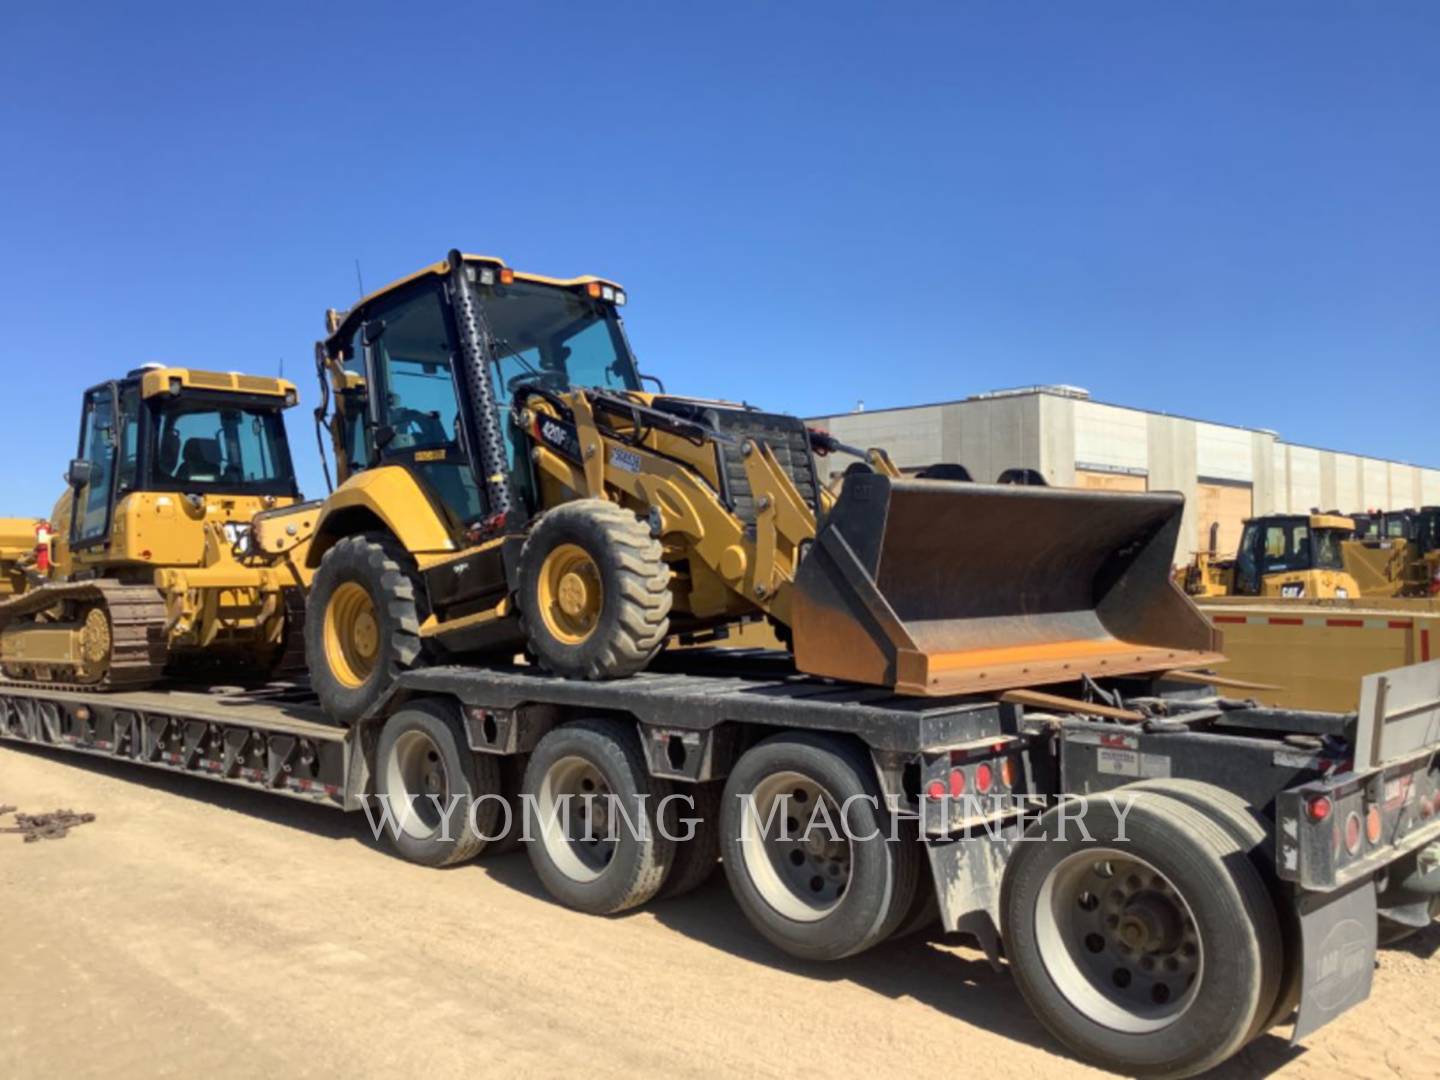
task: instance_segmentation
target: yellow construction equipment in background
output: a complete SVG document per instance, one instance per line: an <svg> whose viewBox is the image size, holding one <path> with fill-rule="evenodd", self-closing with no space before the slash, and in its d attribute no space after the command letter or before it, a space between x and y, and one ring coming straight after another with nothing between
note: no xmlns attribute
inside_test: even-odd
<svg viewBox="0 0 1440 1080"><path fill-rule="evenodd" d="M1185 592L1198 597L1237 596L1258 596L1282 598L1342 598L1360 596L1361 588L1345 557L1344 546L1354 536L1355 524L1350 518L1329 514L1285 515L1257 517L1246 521L1236 556L1218 561L1212 553L1197 553L1182 575ZM1361 571L1368 577L1372 569L1366 564Z"/></svg>
<svg viewBox="0 0 1440 1080"><path fill-rule="evenodd" d="M286 380L153 366L93 388L84 394L79 455L68 467L69 490L58 500L48 522L6 520L0 531L0 557L7 594L0 602L0 666L9 678L107 688L133 688L156 682L167 669L193 673L221 670L260 675L300 658L302 555L315 519L314 507L296 506L298 494L281 413L297 401L295 387Z"/></svg>
<svg viewBox="0 0 1440 1080"><path fill-rule="evenodd" d="M397 673L432 656L525 649L543 667L570 678L608 679L641 671L674 632L699 636L742 618L764 616L791 643L799 670L919 694L956 694L1206 665L1218 659L1215 632L1167 578L1183 504L1175 493L1111 494L900 477L883 453L850 448L794 418L739 404L647 391L620 322L623 287L595 277L558 279L513 271L500 260L455 253L331 316L316 355L325 400L320 411L335 447L340 485L324 504L307 564L315 571L305 638L312 682L330 716L353 722L377 701ZM833 495L816 479L815 456L851 452L865 464Z"/></svg>

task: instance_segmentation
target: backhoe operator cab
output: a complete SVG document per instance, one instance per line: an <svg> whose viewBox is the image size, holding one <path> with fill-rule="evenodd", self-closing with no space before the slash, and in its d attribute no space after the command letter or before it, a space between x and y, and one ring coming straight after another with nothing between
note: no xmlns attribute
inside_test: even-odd
<svg viewBox="0 0 1440 1080"><path fill-rule="evenodd" d="M1248 521L1245 525L1235 562L1233 594L1243 596L1276 596L1290 598L1346 598L1359 596L1359 591L1345 569L1342 544L1354 535L1354 523L1350 518L1327 514L1269 516Z"/></svg>

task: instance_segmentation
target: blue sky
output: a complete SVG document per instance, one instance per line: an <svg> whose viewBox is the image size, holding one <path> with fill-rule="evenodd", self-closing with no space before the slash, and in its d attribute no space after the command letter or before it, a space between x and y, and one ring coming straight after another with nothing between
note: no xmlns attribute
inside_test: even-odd
<svg viewBox="0 0 1440 1080"><path fill-rule="evenodd" d="M48 511L75 441L81 388L151 360L293 375L303 396L289 423L305 489L323 494L308 411L316 396L310 357L325 308L354 301L356 258L371 289L461 246L546 274L604 273L630 288L627 324L642 363L675 390L740 398L805 415L949 399L992 388L1046 382L1079 383L1104 400L1278 430L1286 439L1440 466L1433 440L1440 283L1440 5L1294 2L883 5L732 3L700 15L689 5L590 3L286 6L6 5L0 73L0 308L6 343L0 387L0 515Z"/></svg>

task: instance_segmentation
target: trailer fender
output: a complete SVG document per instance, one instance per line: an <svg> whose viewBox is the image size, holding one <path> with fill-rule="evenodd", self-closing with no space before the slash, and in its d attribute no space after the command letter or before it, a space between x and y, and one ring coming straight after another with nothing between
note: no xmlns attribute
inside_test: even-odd
<svg viewBox="0 0 1440 1080"><path fill-rule="evenodd" d="M314 538L305 557L306 566L312 570L318 567L326 551L346 536L382 529L390 532L410 554L451 552L456 549L440 513L414 476L399 466L387 466L364 471L353 476L326 499L315 526Z"/></svg>

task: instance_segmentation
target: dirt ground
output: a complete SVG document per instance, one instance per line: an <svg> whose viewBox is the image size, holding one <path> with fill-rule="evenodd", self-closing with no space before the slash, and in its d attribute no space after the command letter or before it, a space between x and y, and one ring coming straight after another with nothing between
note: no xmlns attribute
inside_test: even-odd
<svg viewBox="0 0 1440 1080"><path fill-rule="evenodd" d="M63 807L99 815L63 840L23 844L18 836L0 834L0 1075L6 1078L303 1075L589 1075L918 1076L983 1065L990 1075L1051 1078L1102 1074L1068 1059L1030 1015L1011 982L970 949L910 939L833 966L806 966L789 960L756 939L729 898L721 874L697 894L609 920L570 913L544 897L523 853L443 871L416 868L375 850L362 817L118 763L91 762L48 750L0 748L0 801L33 813ZM1295 1050L1273 1033L1216 1075L1298 1077L1440 1077L1439 926L1382 957L1373 999Z"/></svg>

